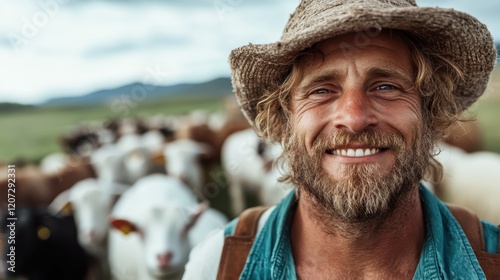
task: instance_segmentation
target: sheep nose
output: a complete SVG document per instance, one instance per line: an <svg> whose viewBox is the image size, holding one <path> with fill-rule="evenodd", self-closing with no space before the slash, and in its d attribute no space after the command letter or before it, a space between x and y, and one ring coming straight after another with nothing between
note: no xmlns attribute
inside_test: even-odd
<svg viewBox="0 0 500 280"><path fill-rule="evenodd" d="M93 230L91 231L90 231L89 235L91 242L96 243L99 241L99 237L97 233Z"/></svg>
<svg viewBox="0 0 500 280"><path fill-rule="evenodd" d="M91 244L95 244L99 243L99 237L97 233L94 230L90 230L85 232L80 233L80 237L82 241L83 242L90 245Z"/></svg>
<svg viewBox="0 0 500 280"><path fill-rule="evenodd" d="M163 268L167 268L170 267L171 263L171 262L173 255L171 252L166 252L168 253L162 253L157 255L158 265Z"/></svg>

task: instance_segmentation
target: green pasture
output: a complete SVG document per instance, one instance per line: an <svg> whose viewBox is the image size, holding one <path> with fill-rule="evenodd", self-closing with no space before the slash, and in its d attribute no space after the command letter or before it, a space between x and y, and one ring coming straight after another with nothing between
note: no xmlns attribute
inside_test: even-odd
<svg viewBox="0 0 500 280"><path fill-rule="evenodd" d="M67 107L49 107L29 109L11 112L0 112L0 162L6 162L10 163L18 161L31 162L37 162L46 155L53 152L61 151L58 141L58 137L67 133L74 129L78 124L90 121L101 122L114 118L139 116L150 116L158 114L171 115L180 115L188 113L195 109L205 109L209 111L221 110L223 106L221 98L213 98L201 97L199 98L180 98L155 101L147 101L124 104L120 106L105 105L101 106Z"/></svg>

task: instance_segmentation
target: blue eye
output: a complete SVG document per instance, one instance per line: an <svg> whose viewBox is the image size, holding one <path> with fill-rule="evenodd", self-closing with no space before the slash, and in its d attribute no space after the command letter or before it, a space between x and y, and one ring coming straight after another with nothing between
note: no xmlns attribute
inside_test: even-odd
<svg viewBox="0 0 500 280"><path fill-rule="evenodd" d="M396 87L391 85L384 84L384 85L377 86L376 89L377 90L392 90L396 89Z"/></svg>
<svg viewBox="0 0 500 280"><path fill-rule="evenodd" d="M312 93L317 94L325 94L330 92L329 90L325 89L320 89L316 90Z"/></svg>

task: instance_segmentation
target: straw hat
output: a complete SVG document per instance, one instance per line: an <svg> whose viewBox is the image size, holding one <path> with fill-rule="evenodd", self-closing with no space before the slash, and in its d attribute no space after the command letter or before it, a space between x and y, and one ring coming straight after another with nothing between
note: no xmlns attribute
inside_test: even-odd
<svg viewBox="0 0 500 280"><path fill-rule="evenodd" d="M429 47L444 51L463 70L465 79L457 85L455 93L457 105L463 111L478 99L485 89L496 60L496 52L493 39L486 26L468 14L450 9L423 7L418 7L414 0L303 0L291 16L279 42L259 45L251 44L233 50L230 55L233 88L244 113L252 125L258 112L256 106L264 92L275 89L291 69L291 64L296 54L320 41L345 33L369 30L394 29L405 31L425 43Z"/></svg>

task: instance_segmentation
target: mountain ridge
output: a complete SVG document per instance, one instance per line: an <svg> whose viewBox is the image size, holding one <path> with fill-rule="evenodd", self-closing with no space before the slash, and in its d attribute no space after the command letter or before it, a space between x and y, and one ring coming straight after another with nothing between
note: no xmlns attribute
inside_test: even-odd
<svg viewBox="0 0 500 280"><path fill-rule="evenodd" d="M167 86L149 85L137 82L115 88L98 90L93 92L78 96L66 96L51 98L37 105L43 107L54 106L86 106L108 104L119 98L131 98L137 101L152 100L178 96L225 96L231 94L232 90L231 81L229 77L221 77L209 81L198 83L181 83Z"/></svg>

